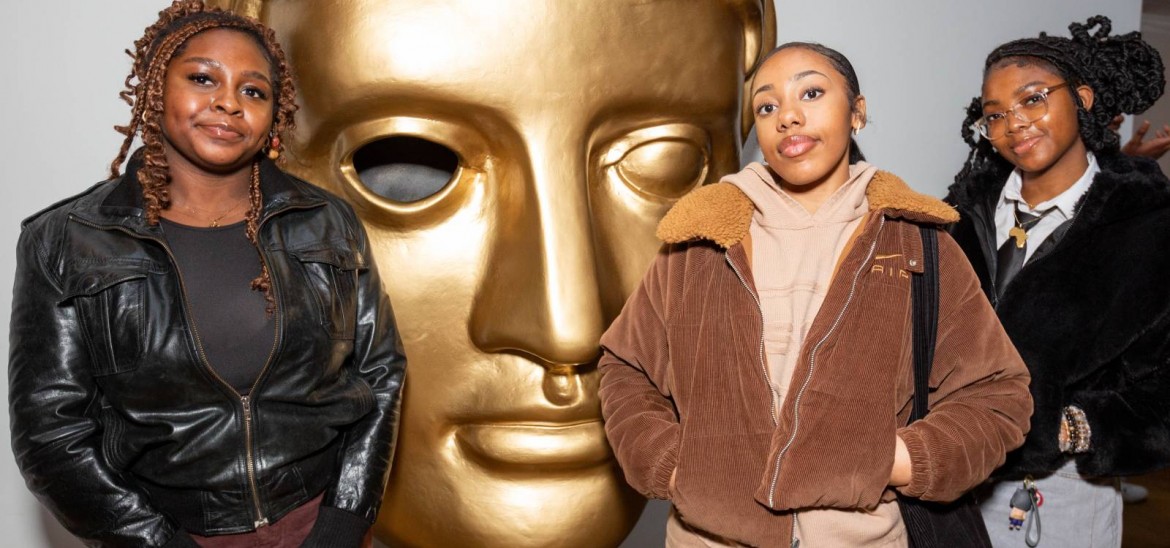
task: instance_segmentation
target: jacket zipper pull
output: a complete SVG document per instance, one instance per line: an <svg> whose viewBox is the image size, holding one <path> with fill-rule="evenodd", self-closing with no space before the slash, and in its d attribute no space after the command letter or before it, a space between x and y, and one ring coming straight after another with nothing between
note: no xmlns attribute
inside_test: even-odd
<svg viewBox="0 0 1170 548"><path fill-rule="evenodd" d="M258 519L254 520L254 526L257 530L270 524L267 518L261 515L259 500L257 499L254 473L254 466L251 447L251 433L252 413L251 413L249 396L241 396L240 399L242 405L245 428L245 432L248 439L246 443L248 478L252 488L253 499L256 509Z"/></svg>

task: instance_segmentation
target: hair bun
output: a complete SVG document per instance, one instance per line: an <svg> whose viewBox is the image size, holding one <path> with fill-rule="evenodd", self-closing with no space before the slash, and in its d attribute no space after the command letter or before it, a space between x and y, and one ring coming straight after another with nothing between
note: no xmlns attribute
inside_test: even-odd
<svg viewBox="0 0 1170 548"><path fill-rule="evenodd" d="M1098 15L1088 19L1086 23L1074 23L1069 25L1073 42L1085 49L1086 60L1084 70L1087 82L1097 93L1097 100L1103 102L1100 107L1114 115L1119 113L1134 114L1143 112L1152 106L1162 95L1165 87L1164 67L1160 54L1135 31L1119 35L1110 35L1112 24L1108 17Z"/></svg>

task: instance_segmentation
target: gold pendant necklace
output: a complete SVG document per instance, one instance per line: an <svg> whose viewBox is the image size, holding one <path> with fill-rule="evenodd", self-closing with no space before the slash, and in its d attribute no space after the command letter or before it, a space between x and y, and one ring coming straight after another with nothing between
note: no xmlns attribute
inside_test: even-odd
<svg viewBox="0 0 1170 548"><path fill-rule="evenodd" d="M1021 249L1025 247L1027 236L1026 230L1020 226L1017 225L1012 227L1009 231L1009 236L1015 239L1017 248Z"/></svg>
<svg viewBox="0 0 1170 548"><path fill-rule="evenodd" d="M249 196L245 196L238 200L226 209L206 220L209 228L216 228L221 226L219 222L239 207ZM190 216L203 221L197 213L197 211L207 211L185 203L182 207L187 210Z"/></svg>
<svg viewBox="0 0 1170 548"><path fill-rule="evenodd" d="M1009 238L1014 238L1017 249L1024 249L1027 239L1027 230L1036 224L1046 216L1057 208L1053 206L1034 218L1022 223L1019 218L1019 208L1013 205L1012 209L1015 225L1009 231Z"/></svg>

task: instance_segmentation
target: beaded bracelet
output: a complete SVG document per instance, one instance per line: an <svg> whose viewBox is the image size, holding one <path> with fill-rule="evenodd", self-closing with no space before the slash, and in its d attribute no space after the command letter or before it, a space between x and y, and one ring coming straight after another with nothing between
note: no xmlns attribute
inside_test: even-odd
<svg viewBox="0 0 1170 548"><path fill-rule="evenodd" d="M1067 426L1068 434L1068 442L1060 447L1062 452L1078 454L1088 452L1090 447L1091 429L1083 410L1078 407L1070 405L1063 408L1063 420Z"/></svg>

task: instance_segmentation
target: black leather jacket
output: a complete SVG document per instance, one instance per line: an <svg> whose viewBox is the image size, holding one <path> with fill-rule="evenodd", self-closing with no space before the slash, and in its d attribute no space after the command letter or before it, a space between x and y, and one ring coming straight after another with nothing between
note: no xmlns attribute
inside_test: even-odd
<svg viewBox="0 0 1170 548"><path fill-rule="evenodd" d="M349 206L334 196L285 174L265 159L260 177L264 201L258 236L263 258L269 268L277 305L277 334L271 355L250 395L242 398L208 366L192 330L182 281L159 228L146 223L134 164L126 176L97 185L26 220L19 240L10 335L9 395L13 451L29 487L70 531L91 543L112 546L164 545L180 529L205 535L244 532L274 521L324 490L323 504L374 522L394 447L405 362L396 328L362 227Z"/></svg>

